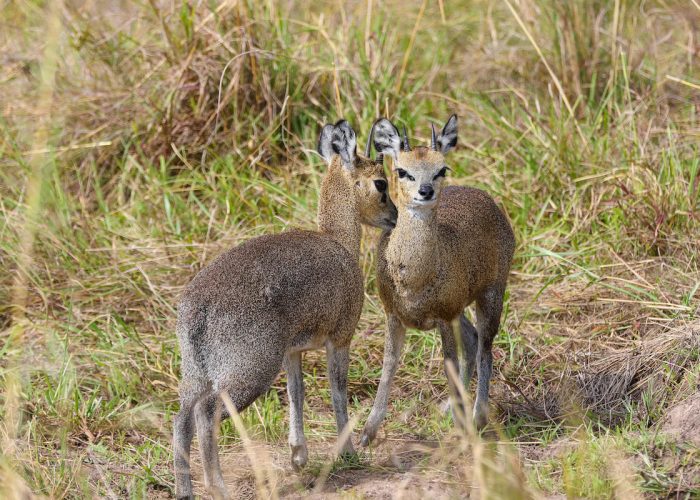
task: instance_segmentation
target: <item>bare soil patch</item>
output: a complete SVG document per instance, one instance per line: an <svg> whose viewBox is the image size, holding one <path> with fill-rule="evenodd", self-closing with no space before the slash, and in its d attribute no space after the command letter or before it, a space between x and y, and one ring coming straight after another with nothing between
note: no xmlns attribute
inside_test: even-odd
<svg viewBox="0 0 700 500"><path fill-rule="evenodd" d="M681 444L694 446L700 448L700 392L697 392L686 399L670 408L664 420L662 427L662 431L668 436L673 438Z"/></svg>
<svg viewBox="0 0 700 500"><path fill-rule="evenodd" d="M286 447L279 445L257 445L265 462L263 467L272 475L279 498L299 499L354 498L377 499L418 499L422 498L443 499L466 496L463 472L448 466L435 467L435 457L440 454L438 442L406 440L382 444L370 455L361 450L362 464L357 467L338 465L330 470L322 481L324 469L332 463L332 443L309 442L310 461L305 470L299 473L293 471L289 462L289 453ZM233 498L256 498L256 480L248 457L242 446L236 445L221 448L221 464L225 480ZM192 452L192 464L193 480L196 495L206 495L199 452L194 444Z"/></svg>

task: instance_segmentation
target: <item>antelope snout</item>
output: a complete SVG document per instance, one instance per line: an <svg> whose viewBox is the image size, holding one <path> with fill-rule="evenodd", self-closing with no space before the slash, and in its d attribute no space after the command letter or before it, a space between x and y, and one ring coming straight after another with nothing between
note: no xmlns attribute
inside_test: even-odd
<svg viewBox="0 0 700 500"><path fill-rule="evenodd" d="M396 226L396 224L398 216L398 211L396 207L392 202L389 208L389 216L385 219L389 228L392 228Z"/></svg>
<svg viewBox="0 0 700 500"><path fill-rule="evenodd" d="M432 185L430 184L423 184L419 187L418 194L425 200L431 200L433 197L434 193L434 189Z"/></svg>

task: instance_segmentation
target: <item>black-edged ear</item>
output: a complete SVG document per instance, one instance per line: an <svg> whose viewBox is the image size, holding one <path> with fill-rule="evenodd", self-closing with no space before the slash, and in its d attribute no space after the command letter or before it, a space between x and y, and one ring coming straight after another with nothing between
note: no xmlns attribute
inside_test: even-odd
<svg viewBox="0 0 700 500"><path fill-rule="evenodd" d="M458 119L456 114L452 114L443 128L437 139L437 150L443 154L445 154L456 146L457 141Z"/></svg>
<svg viewBox="0 0 700 500"><path fill-rule="evenodd" d="M381 118L374 124L374 143L377 153L390 156L395 159L397 156L401 146L401 139L398 130L391 121L385 118Z"/></svg>
<svg viewBox="0 0 700 500"><path fill-rule="evenodd" d="M322 129L318 140L317 149L319 153L324 159L329 164L333 156L332 139L334 126L330 124L326 124Z"/></svg>
<svg viewBox="0 0 700 500"><path fill-rule="evenodd" d="M334 155L338 154L341 158L343 165L348 168L354 167L354 163L356 154L356 134L352 128L346 120L340 120L334 125L327 124L323 128L320 135L317 149L320 155L329 163Z"/></svg>
<svg viewBox="0 0 700 500"><path fill-rule="evenodd" d="M335 153L340 155L344 166L349 168L354 167L356 152L356 144L357 144L355 132L346 120L339 120L334 126L333 132L332 147Z"/></svg>

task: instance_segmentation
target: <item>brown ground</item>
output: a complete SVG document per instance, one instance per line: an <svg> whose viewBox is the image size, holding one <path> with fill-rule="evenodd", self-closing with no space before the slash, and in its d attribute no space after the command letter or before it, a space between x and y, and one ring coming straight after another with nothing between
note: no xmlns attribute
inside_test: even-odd
<svg viewBox="0 0 700 500"><path fill-rule="evenodd" d="M670 405L663 418L648 429L668 444L649 452L668 474L676 478L678 491L689 491L700 484L700 392L694 393L688 373L689 355L698 344L700 323L656 332L622 348L593 353L575 370L570 369L569 378L578 382L574 391L588 403L587 409L616 422L626 412L614 403L624 399L639 400L642 387L651 390L657 405L666 405L657 396L665 394L671 383L678 389L678 394L693 394ZM303 473L294 472L289 463L289 453L285 445L256 442L258 462L271 472L277 493L282 498L365 498L369 499L418 498L442 499L466 497L476 492L479 484L490 484L475 480L471 465L474 459L471 448L460 449L462 443L453 436L445 435L441 441L422 441L395 435L377 445L371 454L362 452L362 467L332 469L332 439L320 440L309 435L309 464ZM221 448L224 475L234 498L255 498L256 480L243 445L237 444ZM544 446L540 443L517 442L516 459L526 471L531 464L560 460L581 445L575 434L567 434ZM545 414L549 410L562 411L561 403L547 404L546 399L562 400L556 393L566 388L548 387L545 398L533 391L521 405L512 405L517 395L500 394L509 388L504 384L497 384L494 407L517 413ZM205 494L196 441L193 448L193 475L197 494ZM634 469L645 471L644 463L623 460L621 455L615 462L625 462L621 476L634 475ZM499 475L497 469L491 484L498 487ZM494 434L486 438L494 444L499 438ZM510 399L511 405L504 405L500 398ZM642 411L636 418L647 418ZM329 478L319 485L320 477ZM504 448L498 452L502 458Z"/></svg>
<svg viewBox="0 0 700 500"><path fill-rule="evenodd" d="M662 425L662 432L679 443L682 446L692 446L700 448L700 392L697 392L686 399L670 408Z"/></svg>
<svg viewBox="0 0 700 500"><path fill-rule="evenodd" d="M471 468L445 464L444 457L454 443L429 441L393 440L380 443L371 456L364 454L363 468L350 468L331 471L325 484L318 484L324 467L330 465L331 444L310 441L309 445L310 463L303 473L295 473L289 464L289 455L285 446L262 445L267 456L266 468L272 471L279 497L293 499L309 498L314 499L354 498L371 499L428 499L467 498L477 491L463 488L470 483ZM659 434L674 443L679 453L662 452L661 462L666 469L680 475L680 490L700 484L700 392L672 407L660 426ZM242 446L237 445L222 448L222 466L226 480L234 498L255 498L256 481L248 458ZM519 455L524 464L551 459L559 459L576 448L579 444L570 437L563 437L546 446L524 445L519 447ZM193 474L196 494L205 495L201 466L195 442L193 453ZM470 463L473 458L468 451L462 457L465 464ZM688 450L696 450L689 455Z"/></svg>
<svg viewBox="0 0 700 500"><path fill-rule="evenodd" d="M661 462L666 471L673 471L679 478L679 491L689 491L693 488L696 492L700 481L700 391L671 407L661 425L661 433L668 439L675 442L672 452L666 451L661 458Z"/></svg>
<svg viewBox="0 0 700 500"><path fill-rule="evenodd" d="M310 462L305 471L296 474L289 464L289 456L286 448L264 445L261 454L259 449L258 456L267 455L266 467L273 475L279 497L293 499L309 498L314 499L341 498L394 499L411 499L430 498L435 500L468 496L468 492L460 490L457 479L464 481L463 472L444 467L436 469L433 457L439 453L440 444L436 442L393 441L380 444L371 457L365 455L362 468L351 468L329 471L326 482L319 484L318 478L323 476L323 468L330 465L331 446L315 442L309 442ZM242 446L236 445L221 449L222 469L233 498L255 498L256 481L248 458ZM193 476L196 495L205 495L201 465L196 448L193 452Z"/></svg>

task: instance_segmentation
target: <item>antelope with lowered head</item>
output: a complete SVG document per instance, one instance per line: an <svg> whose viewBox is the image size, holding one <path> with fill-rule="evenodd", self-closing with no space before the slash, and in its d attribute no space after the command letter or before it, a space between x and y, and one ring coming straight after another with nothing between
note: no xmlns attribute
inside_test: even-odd
<svg viewBox="0 0 700 500"><path fill-rule="evenodd" d="M473 412L474 423L479 430L487 424L489 387L492 368L492 342L498 331L506 285L515 245L514 235L507 218L489 195L479 189L453 186L443 187L448 168L444 155L457 144L457 116L452 114L439 135L433 126L431 147L410 147L406 132L400 137L397 128L387 119L379 119L373 127L374 144L378 153L391 156L398 181L396 200L398 215L396 227L383 233L378 246L378 274L379 292L387 318L387 327L382 374L373 407L362 434L361 443L366 446L374 439L387 410L391 385L401 354L406 327L428 330L437 327L441 335L446 373L448 362L459 368L461 381L467 388L476 366L478 374L477 394ZM476 329L464 315L464 308L476 302ZM455 338L453 326L458 321L459 338ZM458 346L461 342L463 355L458 358Z"/></svg>
<svg viewBox="0 0 700 500"><path fill-rule="evenodd" d="M257 237L225 252L202 270L187 287L179 305L177 331L182 357L180 391L180 410L174 420L174 461L177 498L192 498L189 456L195 423L199 440L206 487L216 497L227 497L218 457L216 429L222 416L220 394L226 392L238 412L242 411L268 389L283 366L286 370L290 412L289 442L293 467L300 468L307 463L307 450L303 427L304 388L301 361L301 351L325 347L328 358L328 374L338 433L347 425L347 379L350 342L360 316L363 302L363 279L359 265L361 224L388 229L396 223L396 209L387 192L387 181L381 163L356 155L356 134L345 120L322 128L317 149L329 165L321 187L318 214L318 231L293 231ZM349 440L342 452L354 452Z"/></svg>

